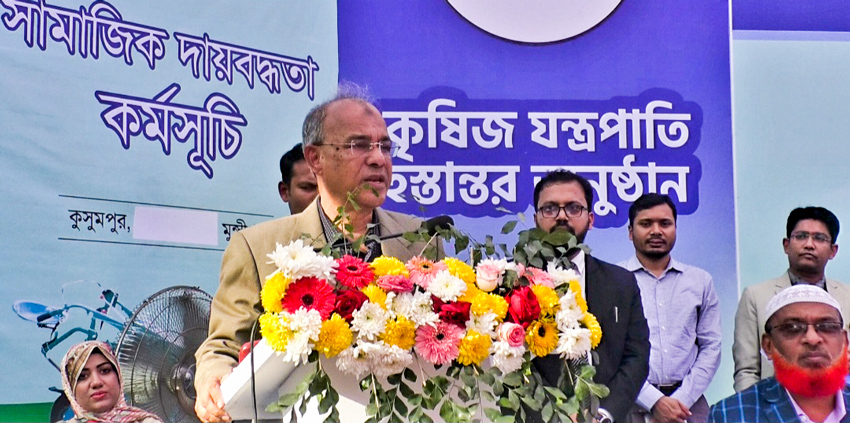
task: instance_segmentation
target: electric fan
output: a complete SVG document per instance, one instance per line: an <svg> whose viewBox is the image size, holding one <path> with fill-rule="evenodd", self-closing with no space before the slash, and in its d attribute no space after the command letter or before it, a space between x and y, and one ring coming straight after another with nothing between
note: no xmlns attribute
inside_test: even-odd
<svg viewBox="0 0 850 423"><path fill-rule="evenodd" d="M194 412L196 394L193 383L195 371L195 352L207 336L208 331L211 296L198 288L183 286L175 286L160 291L141 303L126 323L117 343L117 356L123 373L125 396L129 403L156 414L168 423L199 422Z"/></svg>

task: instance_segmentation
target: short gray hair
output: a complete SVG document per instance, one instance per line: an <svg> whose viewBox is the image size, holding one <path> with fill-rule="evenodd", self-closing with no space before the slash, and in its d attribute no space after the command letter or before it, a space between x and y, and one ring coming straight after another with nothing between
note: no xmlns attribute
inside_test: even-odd
<svg viewBox="0 0 850 423"><path fill-rule="evenodd" d="M367 87L358 85L351 82L341 82L338 86L335 95L329 99L311 109L305 118L302 128L302 137L303 147L320 144L324 141L324 122L328 106L333 103L342 100L353 100L372 105L374 100L371 96Z"/></svg>

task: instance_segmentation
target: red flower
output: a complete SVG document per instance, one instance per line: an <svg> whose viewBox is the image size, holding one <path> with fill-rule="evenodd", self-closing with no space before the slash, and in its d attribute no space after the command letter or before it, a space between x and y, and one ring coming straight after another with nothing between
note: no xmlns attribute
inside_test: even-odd
<svg viewBox="0 0 850 423"><path fill-rule="evenodd" d="M466 323L469 319L471 303L461 301L449 302L444 302L439 298L432 295L432 310L439 315L440 320L444 322L456 325L463 329L466 329Z"/></svg>
<svg viewBox="0 0 850 423"><path fill-rule="evenodd" d="M508 303L508 321L522 325L525 330L532 322L540 317L541 310L536 296L529 286L523 286L513 290L505 298Z"/></svg>
<svg viewBox="0 0 850 423"><path fill-rule="evenodd" d="M319 279L312 277L304 277L289 285L281 302L284 310L290 313L293 313L302 307L308 309L314 309L319 312L323 320L328 319L334 308L336 296L331 286L323 279Z"/></svg>
<svg viewBox="0 0 850 423"><path fill-rule="evenodd" d="M336 298L336 302L334 312L338 314L350 323L353 319L352 313L359 309L368 298L363 292L353 289L346 289L341 291L340 291Z"/></svg>
<svg viewBox="0 0 850 423"><path fill-rule="evenodd" d="M374 280L374 274L369 265L359 258L349 255L345 255L337 260L338 268L337 267L336 278L341 284L350 288L359 289L365 287Z"/></svg>

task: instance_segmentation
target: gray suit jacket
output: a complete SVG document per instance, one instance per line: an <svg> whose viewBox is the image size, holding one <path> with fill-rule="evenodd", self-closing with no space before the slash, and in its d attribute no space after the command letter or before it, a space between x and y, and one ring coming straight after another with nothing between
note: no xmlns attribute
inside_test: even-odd
<svg viewBox="0 0 850 423"><path fill-rule="evenodd" d="M235 233L223 255L219 287L214 297L211 308L209 335L196 353L197 367L195 381L196 387L211 377L226 375L236 366L239 350L243 344L250 340L251 330L263 310L260 298L260 291L267 276L277 269L266 255L275 250L276 243L283 245L300 238L304 234L317 241L313 247L321 248L325 243L316 200L301 213L262 223ZM421 226L421 219L411 216L380 209L376 210L382 236L415 230ZM420 255L425 247L424 243L410 243L400 237L381 242L382 254L405 261L416 255ZM438 249L441 254L441 241Z"/></svg>
<svg viewBox="0 0 850 423"><path fill-rule="evenodd" d="M740 392L755 384L760 380L773 376L774 372L771 361L761 353L761 341L766 321L765 309L768 302L776 293L792 285L787 271L780 276L755 285L750 286L745 289L740 300L735 318L733 356L735 369L734 378L734 388L736 392ZM850 311L850 286L828 278L826 280L827 291L838 300L845 314Z"/></svg>

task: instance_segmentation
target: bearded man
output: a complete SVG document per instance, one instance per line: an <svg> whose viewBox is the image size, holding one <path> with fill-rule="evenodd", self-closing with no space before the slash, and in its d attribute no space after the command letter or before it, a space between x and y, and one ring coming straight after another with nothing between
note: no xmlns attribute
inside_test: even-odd
<svg viewBox="0 0 850 423"><path fill-rule="evenodd" d="M775 376L764 379L753 386L713 405L708 422L850 422L850 416L846 411L846 405L850 399L850 392L844 383L848 372L848 339L840 306L837 300L821 288L802 283L785 289L769 300L766 309L767 320L761 344L763 351L773 362Z"/></svg>

